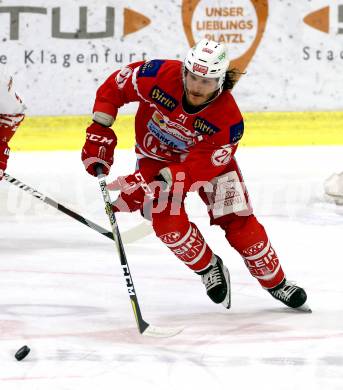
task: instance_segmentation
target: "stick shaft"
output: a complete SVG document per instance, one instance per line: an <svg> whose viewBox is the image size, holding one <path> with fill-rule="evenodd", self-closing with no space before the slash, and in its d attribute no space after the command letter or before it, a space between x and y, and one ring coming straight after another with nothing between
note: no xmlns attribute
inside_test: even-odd
<svg viewBox="0 0 343 390"><path fill-rule="evenodd" d="M105 205L106 212L108 215L111 226L116 248L118 253L124 276L129 296L132 306L138 329L141 334L149 327L149 324L143 319L140 308L134 285L129 266L122 241L120 233L114 212L113 212L109 193L106 184L105 176L102 173L101 166L96 169L98 176L99 184Z"/></svg>
<svg viewBox="0 0 343 390"><path fill-rule="evenodd" d="M59 203L31 187L6 173L5 172L4 179L8 182L16 186L22 190L28 193L34 197L67 215L90 228L96 231L102 235L114 240L113 234L109 231L97 224L84 217Z"/></svg>

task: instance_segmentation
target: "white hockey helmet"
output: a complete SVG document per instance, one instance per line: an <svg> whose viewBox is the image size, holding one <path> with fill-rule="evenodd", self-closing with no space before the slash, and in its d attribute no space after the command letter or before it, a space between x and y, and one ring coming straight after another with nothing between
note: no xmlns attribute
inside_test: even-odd
<svg viewBox="0 0 343 390"><path fill-rule="evenodd" d="M184 67L190 72L196 75L207 78L219 78L218 87L221 88L225 78L225 74L229 67L229 63L230 63L226 47L224 44L213 41L211 40L203 39L189 50L184 61Z"/></svg>

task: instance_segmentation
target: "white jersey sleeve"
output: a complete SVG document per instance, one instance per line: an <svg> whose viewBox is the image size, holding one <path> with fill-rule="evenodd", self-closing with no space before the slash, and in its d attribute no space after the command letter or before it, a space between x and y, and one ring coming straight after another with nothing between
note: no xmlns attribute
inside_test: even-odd
<svg viewBox="0 0 343 390"><path fill-rule="evenodd" d="M0 114L5 114L14 115L23 114L26 108L25 104L23 102L14 89L13 77L11 76L4 70L0 68Z"/></svg>
<svg viewBox="0 0 343 390"><path fill-rule="evenodd" d="M13 136L19 126L22 122L25 116L24 112L26 108L25 104L23 102L14 89L13 78L2 69L0 67L0 142L3 142L7 143Z"/></svg>

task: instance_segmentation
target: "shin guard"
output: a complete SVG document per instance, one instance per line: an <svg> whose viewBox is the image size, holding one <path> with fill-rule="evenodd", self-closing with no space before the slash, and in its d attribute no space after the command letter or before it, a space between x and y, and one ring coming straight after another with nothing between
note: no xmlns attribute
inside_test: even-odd
<svg viewBox="0 0 343 390"><path fill-rule="evenodd" d="M225 227L226 237L229 242L240 254L243 258L247 267L251 274L257 279L261 286L267 289L275 287L282 282L285 276L276 253L270 243L264 228L257 220L254 215L244 217L237 217L237 220L229 224Z"/></svg>
<svg viewBox="0 0 343 390"><path fill-rule="evenodd" d="M209 265L213 255L213 253L205 241L202 235L195 224L189 222L186 214L181 213L181 215L156 218L153 219L153 226L156 234L167 247L187 266L194 271L198 272L206 269Z"/></svg>

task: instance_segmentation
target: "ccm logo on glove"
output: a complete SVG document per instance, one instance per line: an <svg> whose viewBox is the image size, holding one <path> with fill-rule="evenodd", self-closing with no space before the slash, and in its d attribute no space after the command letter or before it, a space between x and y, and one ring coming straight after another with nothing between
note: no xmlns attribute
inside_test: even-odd
<svg viewBox="0 0 343 390"><path fill-rule="evenodd" d="M111 145L115 140L112 138L108 138L104 136L99 136L101 135L87 133L86 138L90 141L94 141L102 144L106 144Z"/></svg>
<svg viewBox="0 0 343 390"><path fill-rule="evenodd" d="M100 164L103 166L103 173L107 176L113 163L113 155L117 142L117 138L112 129L101 125L96 122L94 122L87 128L86 141L83 148L81 157L87 171L90 175L96 176L95 165Z"/></svg>

